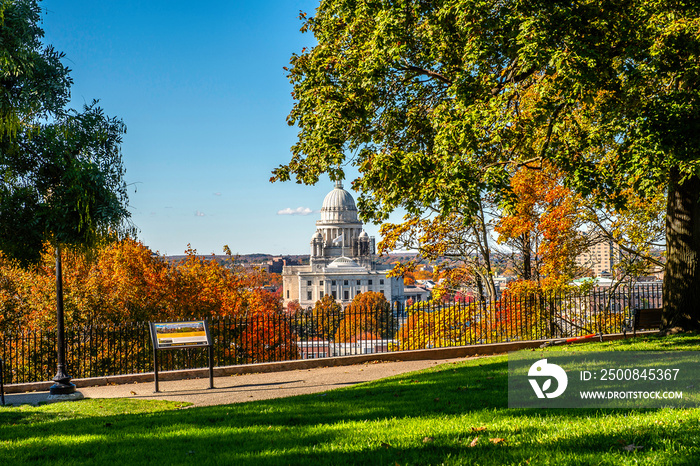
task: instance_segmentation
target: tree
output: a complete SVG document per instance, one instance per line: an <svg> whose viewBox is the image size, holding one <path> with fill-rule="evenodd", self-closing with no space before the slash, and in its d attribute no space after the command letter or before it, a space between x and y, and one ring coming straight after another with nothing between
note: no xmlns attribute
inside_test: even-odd
<svg viewBox="0 0 700 466"><path fill-rule="evenodd" d="M69 87L72 83L68 69L60 62L64 55L51 47L42 45L43 30L39 27L41 10L35 0L3 0L0 4L0 46L3 53L0 56L0 74L3 92L0 96L0 134L4 156L11 147L7 145L9 138L34 126L37 120L59 113L69 101ZM14 156L22 156L15 152Z"/></svg>
<svg viewBox="0 0 700 466"><path fill-rule="evenodd" d="M212 331L228 361L264 361L293 359L298 356L296 342L299 338L300 328L291 324L296 316L283 314L281 295L264 290L268 279L267 274L259 270L247 270L240 266L231 267L214 257L207 259L197 256L195 250L188 248L186 259L172 263L134 239L127 238L122 240L102 243L93 251L66 249L63 254L65 292L64 301L66 329L66 342L68 347L78 344L77 339L97 351L72 359L71 370L79 373L81 367L101 367L113 364L119 358L129 359L139 355L148 358L148 349L139 338L125 338L120 344L122 349L115 353L112 339L105 337L103 332L114 326L124 328L126 324L214 318L217 322ZM44 338L34 338L34 345L49 347L55 343L46 331L55 328L55 259L53 246L47 243L39 263L23 267L16 261L0 255L0 334L10 335L30 331L43 331ZM36 357L24 367L17 367L18 371L32 371L31 367L42 367L47 362L37 359L49 350L37 351ZM22 351L10 345L5 351ZM20 338L9 338L7 342L19 342Z"/></svg>
<svg viewBox="0 0 700 466"><path fill-rule="evenodd" d="M415 259L405 264L397 264L390 275L398 276L413 272L421 260L433 262L444 261L440 264L442 277L449 279L444 283L445 291L442 286L435 292L449 291L462 284L466 278L476 280L479 296L494 299L497 293L493 279L494 273L492 267L492 250L489 239L490 226L483 209L468 221L462 215L455 213L443 216L435 215L428 218L407 215L401 224L384 223L381 228L382 241L378 245L379 252L383 253L398 249L413 249L418 253Z"/></svg>
<svg viewBox="0 0 700 466"><path fill-rule="evenodd" d="M63 252L63 263L66 269L64 280L66 288L64 299L66 324L70 326L81 327L139 322L230 317L239 318L260 314L276 314L280 312L281 296L262 290L267 279L266 273L237 267L230 268L214 257L208 259L197 256L195 250L188 248L184 260L171 263L164 257L154 253L142 243L129 237L119 241L103 242L90 252L69 249ZM16 261L0 256L0 310L8 324L15 321L25 328L47 330L55 325L50 312L55 303L52 297L55 293L54 272L55 259L53 247L47 242L39 263L21 268ZM0 318L0 330L5 325Z"/></svg>
<svg viewBox="0 0 700 466"><path fill-rule="evenodd" d="M250 299L251 304L242 338L242 350L252 362L263 362L295 359L300 355L296 342L296 336L291 325L289 316L284 315L281 297L259 288L252 291Z"/></svg>
<svg viewBox="0 0 700 466"><path fill-rule="evenodd" d="M341 305L336 302L335 298L328 294L316 302L312 312L313 320L316 332L319 337L325 340L330 340L334 335L342 319L343 314Z"/></svg>
<svg viewBox="0 0 700 466"><path fill-rule="evenodd" d="M35 0L7 0L0 4L0 125L0 250L9 257L25 262L38 262L44 241L50 240L56 248L56 288L58 368L51 394L68 394L75 390L64 370L63 329L63 291L61 246L90 247L107 234L123 231L124 220L129 216L120 149L121 138L125 130L122 120L106 117L95 101L81 112L65 110L71 82L68 69L59 62L63 55L41 44L40 10Z"/></svg>
<svg viewBox="0 0 700 466"><path fill-rule="evenodd" d="M373 339L386 338L393 335L396 325L396 321L391 308L383 293L370 291L357 295L345 310L335 333L335 341L345 343L354 342L360 339Z"/></svg>
<svg viewBox="0 0 700 466"><path fill-rule="evenodd" d="M413 350L417 349L467 345L479 343L489 343L503 340L496 340L501 336L489 330L497 325L493 319L493 313L488 311L499 305L499 300L494 300L490 306L484 302L478 303L474 302L466 303L453 302L449 303L434 300L406 305L407 318L403 320L395 337L394 350Z"/></svg>
<svg viewBox="0 0 700 466"><path fill-rule="evenodd" d="M507 189L509 174L518 168L539 169L546 160L562 172L566 186L598 203L624 210L624 191L631 189L643 197L666 193L666 248L663 327L687 330L700 328L700 193L700 177L696 169L700 156L700 68L696 65L700 42L700 5L695 2L669 2L658 0L632 0L625 2L580 1L576 2L516 0L497 2L470 0L375 2L323 0L315 16L306 18L302 30L312 32L319 44L291 58L290 78L295 104L287 120L299 128L298 142L292 147L292 161L274 170L272 179L314 183L323 171L340 180L347 154L362 173L352 186L362 193L357 202L364 219L383 220L399 206L415 216L432 207L444 216L460 211L467 220L477 211L481 192L500 196Z"/></svg>
<svg viewBox="0 0 700 466"><path fill-rule="evenodd" d="M2 90L0 100L0 248L6 256L18 259L24 263L38 262L45 242L48 238L55 244L74 245L91 245L106 234L121 231L128 216L126 188L123 179L124 172L119 147L125 128L122 120L106 117L95 101L80 112L64 108L69 96L70 72L60 61L63 55L39 42L44 33L38 26L40 10L35 0L4 1L0 7L2 46L0 76Z"/></svg>
<svg viewBox="0 0 700 466"><path fill-rule="evenodd" d="M519 277L525 280L533 280L539 284L543 278L568 281L576 275L576 258L587 246L585 238L579 230L584 222L580 197L562 185L562 176L546 161L540 170L520 168L511 176L509 195L504 202L504 211L499 219L495 228L500 243L509 243L522 257Z"/></svg>
<svg viewBox="0 0 700 466"><path fill-rule="evenodd" d="M625 194L625 210L605 209L597 209L589 203L584 204L584 212L587 220L593 227L598 236L606 240L614 242L619 250L621 259L615 266L615 275L621 278L630 276L635 277L649 275L655 267L663 267L664 263L663 256L659 254L663 247L665 225L663 213L666 207L666 200L663 192L659 192L655 195L642 197L631 190Z"/></svg>

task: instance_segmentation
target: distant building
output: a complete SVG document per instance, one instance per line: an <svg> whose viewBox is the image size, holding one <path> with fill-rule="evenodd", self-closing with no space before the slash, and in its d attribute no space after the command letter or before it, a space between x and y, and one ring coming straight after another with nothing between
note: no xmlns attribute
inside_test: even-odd
<svg viewBox="0 0 700 466"><path fill-rule="evenodd" d="M590 270L593 276L600 277L612 277L615 264L621 260L621 255L619 247L611 241L603 238L598 241L594 242L590 248L576 258L576 265L580 268Z"/></svg>
<svg viewBox="0 0 700 466"><path fill-rule="evenodd" d="M510 276L494 276L493 280L496 290L499 294L505 290L510 282L516 280L516 277Z"/></svg>
<svg viewBox="0 0 700 466"><path fill-rule="evenodd" d="M321 219L316 222L316 231L312 236L310 244L310 264L298 266L285 265L282 271L284 304L297 300L304 307L313 306L315 302L327 295L331 295L340 303L348 305L357 294L369 291L382 292L389 302L404 302L403 277L388 277L387 272L393 267L377 265L374 239L363 230L361 222L358 218L355 202L350 193L343 189L343 184L337 181L334 189L325 197L321 210Z"/></svg>
<svg viewBox="0 0 700 466"><path fill-rule="evenodd" d="M430 291L436 286L436 283L432 280L424 280L418 279L420 280L416 280L416 285L421 286L425 288Z"/></svg>
<svg viewBox="0 0 700 466"><path fill-rule="evenodd" d="M405 302L411 301L412 303L429 301L431 296L431 290L424 286L416 285L410 286L404 286L404 298Z"/></svg>
<svg viewBox="0 0 700 466"><path fill-rule="evenodd" d="M281 257L274 257L274 258L268 261L267 262L269 266L269 272L274 273L279 273L281 274L283 267L284 263L284 259Z"/></svg>

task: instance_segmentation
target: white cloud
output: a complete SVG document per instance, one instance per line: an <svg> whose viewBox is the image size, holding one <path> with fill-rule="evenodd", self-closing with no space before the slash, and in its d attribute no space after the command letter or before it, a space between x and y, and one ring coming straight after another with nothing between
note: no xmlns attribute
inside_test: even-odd
<svg viewBox="0 0 700 466"><path fill-rule="evenodd" d="M198 217L204 217L205 215L204 213L198 210L195 212L195 216Z"/></svg>
<svg viewBox="0 0 700 466"><path fill-rule="evenodd" d="M283 209L278 211L277 214L280 215L304 215L302 216L308 215L314 212L313 210L307 207L297 207L296 209L288 208Z"/></svg>

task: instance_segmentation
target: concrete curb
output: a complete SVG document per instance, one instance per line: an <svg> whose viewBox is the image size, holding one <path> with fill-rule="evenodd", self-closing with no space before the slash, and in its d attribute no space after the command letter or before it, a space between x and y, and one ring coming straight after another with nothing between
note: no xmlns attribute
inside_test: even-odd
<svg viewBox="0 0 700 466"><path fill-rule="evenodd" d="M545 342L542 340L512 342L465 346L355 355L337 357L227 366L214 368L214 377L251 373L262 373L301 370L322 367L353 365L373 361L400 361L449 359L473 356L490 355L540 347ZM77 388L99 386L154 382L154 372L147 373L76 379L70 380ZM209 368L159 372L159 380L168 381L209 377ZM37 391L48 391L54 383L53 381L37 382L5 385L5 393L21 393ZM603 341L612 341L626 338L622 333L603 335ZM658 331L637 332L637 337L658 333ZM598 338L584 340L575 343L597 342Z"/></svg>

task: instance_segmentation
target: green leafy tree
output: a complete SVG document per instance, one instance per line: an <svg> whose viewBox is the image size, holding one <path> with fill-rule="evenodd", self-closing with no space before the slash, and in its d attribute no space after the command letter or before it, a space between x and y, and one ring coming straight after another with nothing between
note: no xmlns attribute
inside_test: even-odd
<svg viewBox="0 0 700 466"><path fill-rule="evenodd" d="M49 241L56 247L56 288L58 359L58 371L52 393L69 393L74 389L63 369L63 286L61 262L61 246L89 248L107 235L123 232L125 221L129 216L120 147L125 128L122 121L105 115L95 101L80 112L66 109L71 81L68 68L61 63L62 54L41 43L43 32L39 26L40 10L37 0L3 0L0 5L0 249L4 255L24 263L39 262L44 241Z"/></svg>
<svg viewBox="0 0 700 466"><path fill-rule="evenodd" d="M41 10L36 0L1 0L0 5L0 78L3 91L0 95L0 138L3 157L7 157L12 147L7 145L10 137L36 126L37 120L54 115L61 111L70 99L69 88L72 83L68 69L60 62L64 55L51 47L42 45L43 30L39 27ZM13 153L16 157L22 154Z"/></svg>
<svg viewBox="0 0 700 466"><path fill-rule="evenodd" d="M0 249L5 255L26 263L39 261L44 242L48 239L57 245L92 245L107 234L119 232L129 216L120 147L125 128L122 120L107 117L95 102L78 111L64 109L69 97L71 81L68 68L61 63L62 54L41 43L43 32L39 26L40 9L36 0L5 0L0 3L0 191Z"/></svg>
<svg viewBox="0 0 700 466"><path fill-rule="evenodd" d="M664 328L700 329L700 174L700 70L697 59L700 49L700 3L653 0L631 0L626 2L509 0L496 2L465 0L382 2L324 0L313 17L306 18L302 30L313 32L318 45L292 57L289 74L296 101L287 121L299 128L298 141L292 148L292 161L274 170L272 179L314 183L324 171L333 179L340 179L348 156L362 173L352 186L362 194L357 201L364 218L380 221L399 206L416 217L430 207L443 216L460 211L466 220L479 209L478 200L485 191L497 197L508 192L509 174L520 168L540 169L545 160L563 172L565 186L602 204L624 210L625 192L630 188L643 197L667 194Z"/></svg>

